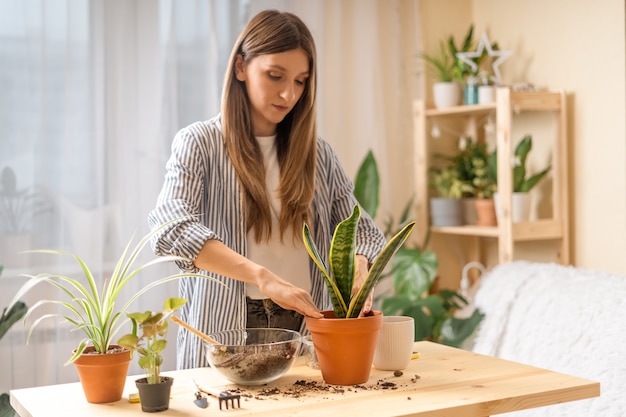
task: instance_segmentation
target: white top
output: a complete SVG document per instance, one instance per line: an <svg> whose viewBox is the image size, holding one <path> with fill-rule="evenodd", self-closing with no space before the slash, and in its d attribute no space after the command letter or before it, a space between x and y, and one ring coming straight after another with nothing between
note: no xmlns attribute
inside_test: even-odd
<svg viewBox="0 0 626 417"><path fill-rule="evenodd" d="M302 240L292 240L293 232L291 227L285 231L283 243L280 239L279 219L281 211L281 204L278 193L280 171L277 158L276 145L276 136L256 138L262 152L266 169L266 186L270 205L272 221L272 232L269 242L256 243L253 232L248 232L248 258L254 262L265 267L283 279L309 292L311 291L311 280L309 270L309 256ZM253 299L262 299L267 298L255 285L246 284L246 295Z"/></svg>

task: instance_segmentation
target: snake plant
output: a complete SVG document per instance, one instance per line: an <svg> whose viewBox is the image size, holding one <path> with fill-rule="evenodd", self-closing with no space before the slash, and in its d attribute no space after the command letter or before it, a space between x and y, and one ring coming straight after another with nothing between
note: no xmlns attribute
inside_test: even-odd
<svg viewBox="0 0 626 417"><path fill-rule="evenodd" d="M353 297L352 290L356 270L355 266L357 226L361 215L360 206L355 204L351 216L339 223L334 231L329 256L329 267L327 267L312 238L310 230L305 222L303 229L303 235L304 243L310 256L321 271L330 294L336 318L354 318L358 317L370 293L378 282L385 267L394 254L406 240L415 226L415 222L410 222L388 241L370 269L366 279L358 292Z"/></svg>

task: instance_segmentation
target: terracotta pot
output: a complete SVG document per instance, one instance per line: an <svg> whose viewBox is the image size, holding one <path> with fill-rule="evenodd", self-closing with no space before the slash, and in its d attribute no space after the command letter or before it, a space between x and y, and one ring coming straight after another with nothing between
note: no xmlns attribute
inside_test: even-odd
<svg viewBox="0 0 626 417"><path fill-rule="evenodd" d="M85 396L89 403L106 403L118 401L122 398L123 391L131 358L130 351L123 349L116 345L111 345L109 349L118 348L116 352L104 354L88 353L96 351L92 346L88 347L85 351L74 363L78 372Z"/></svg>
<svg viewBox="0 0 626 417"><path fill-rule="evenodd" d="M318 319L306 317L306 326L311 333L322 375L326 383L336 385L353 385L368 382L376 346L378 335L383 323L383 314L379 311L372 311L369 316L349 319L336 319L333 311L322 311L324 318Z"/></svg>
<svg viewBox="0 0 626 417"><path fill-rule="evenodd" d="M173 378L161 376L161 384L149 384L146 378L137 379L135 383L138 390L142 409L145 412L158 412L167 410L169 407L171 388L173 383Z"/></svg>
<svg viewBox="0 0 626 417"><path fill-rule="evenodd" d="M477 219L476 224L479 226L497 226L497 221L494 202L494 198L489 198L485 199L475 199Z"/></svg>

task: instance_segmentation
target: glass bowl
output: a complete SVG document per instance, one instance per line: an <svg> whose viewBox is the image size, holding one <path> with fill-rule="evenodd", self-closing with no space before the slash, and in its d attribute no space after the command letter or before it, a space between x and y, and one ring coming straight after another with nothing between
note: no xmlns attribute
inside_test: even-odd
<svg viewBox="0 0 626 417"><path fill-rule="evenodd" d="M291 330L272 328L255 328L242 330L229 330L207 334L220 344L213 344L203 341L206 356L210 366L231 382L242 385L262 385L278 379L287 372L294 362L301 345L301 334Z"/></svg>

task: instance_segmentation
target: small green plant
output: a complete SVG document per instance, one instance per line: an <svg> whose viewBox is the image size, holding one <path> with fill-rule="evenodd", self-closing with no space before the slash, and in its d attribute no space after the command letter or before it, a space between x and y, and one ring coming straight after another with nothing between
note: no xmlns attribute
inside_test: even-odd
<svg viewBox="0 0 626 417"><path fill-rule="evenodd" d="M139 366L146 371L147 384L157 384L161 382L160 371L160 367L163 362L162 353L166 347L167 343L166 337L169 326L169 320L173 312L185 304L188 300L179 298L170 298L165 301L162 312L150 312L152 311L129 313L127 314L132 323L132 333L124 335L118 340L118 344L132 352L136 352L141 356L138 361ZM141 335L138 334L138 328L141 328Z"/></svg>
<svg viewBox="0 0 626 417"><path fill-rule="evenodd" d="M353 209L351 216L339 223L334 232L330 249L329 258L330 268L327 267L312 238L309 226L305 223L303 229L303 240L310 256L322 272L332 301L336 318L354 318L358 317L369 295L378 282L385 267L393 255L409 236L415 226L415 222L410 222L389 240L372 265L365 280L358 293L352 296L352 289L356 270L355 265L357 228L361 213L358 203Z"/></svg>
<svg viewBox="0 0 626 417"><path fill-rule="evenodd" d="M489 154L486 143L478 143L469 136L466 140L465 148L451 159L458 172L461 179L470 185L470 190L468 194L480 199L491 198L497 189L496 178L497 171L495 150Z"/></svg>
<svg viewBox="0 0 626 417"><path fill-rule="evenodd" d="M513 192L520 193L526 193L533 189L542 178L546 176L552 167L551 165L535 174L528 177L526 175L526 159L533 146L533 139L531 135L525 135L515 148L513 170ZM498 171L497 153L494 151L492 159L493 170L497 173Z"/></svg>
<svg viewBox="0 0 626 417"><path fill-rule="evenodd" d="M469 183L461 179L457 167L451 165L437 169L430 169L431 179L430 186L437 190L439 196L443 198L449 198L460 199L464 194L472 192L472 188Z"/></svg>
<svg viewBox="0 0 626 417"><path fill-rule="evenodd" d="M447 39L440 42L438 55L434 55L423 53L419 56L426 61L433 76L439 82L448 82L457 81L464 82L468 76L476 76L480 65L487 55L487 51L483 51L479 57L470 58L476 65L477 70L473 70L471 66L458 57L456 53L463 52L470 52L476 48L477 43L474 39L474 26L472 23L459 46L457 46L453 35L449 35ZM493 43L491 48L497 51L498 47L497 43Z"/></svg>
<svg viewBox="0 0 626 417"><path fill-rule="evenodd" d="M37 325L42 321L49 318L59 318L73 326L73 330L80 330L86 335L65 365L76 361L88 345L93 345L97 353L105 354L125 321L124 316L131 304L149 290L164 283L186 277L212 278L206 275L189 273L178 273L154 280L134 294L121 308L116 308L116 304L123 288L141 272L152 265L186 259L176 256L166 256L157 258L137 267L134 265L142 250L153 236L181 219L175 219L162 225L146 235L133 247L133 238L129 241L118 261L110 278L105 280L101 288L98 287L95 277L84 261L77 255L57 250L37 250L31 252L72 256L80 266L83 274L84 282L68 276L46 273L35 275L27 275L30 279L23 284L10 304L10 308L36 285L44 282L60 290L69 297L69 301L61 300L40 300L29 308L24 318L25 323L35 311L43 305L58 305L67 310L65 314L59 313L42 315L33 322L28 333L28 340Z"/></svg>

